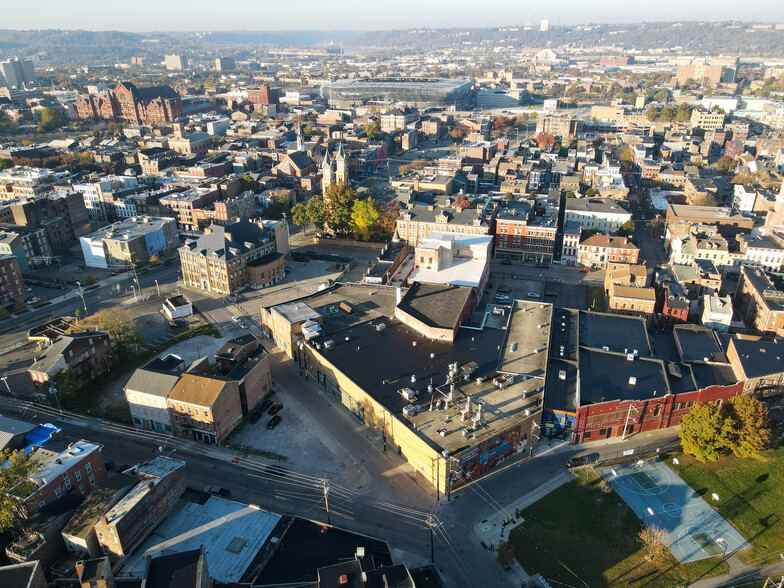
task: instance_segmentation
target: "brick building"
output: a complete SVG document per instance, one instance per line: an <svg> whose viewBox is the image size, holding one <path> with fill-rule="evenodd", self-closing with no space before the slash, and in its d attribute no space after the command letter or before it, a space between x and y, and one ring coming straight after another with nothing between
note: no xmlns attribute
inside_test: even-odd
<svg viewBox="0 0 784 588"><path fill-rule="evenodd" d="M265 105L274 104L278 104L280 95L280 88L266 85L262 85L256 88L252 88L248 89L248 100L253 104L261 104Z"/></svg>
<svg viewBox="0 0 784 588"><path fill-rule="evenodd" d="M643 317L649 324L653 315L656 297L654 289L648 285L648 275L647 268L643 265L623 263L608 263L605 278L605 292L607 296L607 304L610 311L614 313Z"/></svg>
<svg viewBox="0 0 784 588"><path fill-rule="evenodd" d="M63 370L68 370L76 380L79 388L85 386L92 380L108 372L112 366L111 347L108 334L95 331L61 335L51 343L27 370L33 382L37 392L41 392L44 388L45 383L53 376Z"/></svg>
<svg viewBox="0 0 784 588"><path fill-rule="evenodd" d="M19 497L26 507L28 514L32 515L41 508L58 500L67 494L74 493L85 495L89 493L95 485L106 479L107 474L102 453L103 446L84 440L68 444L56 441L49 441L45 447L38 448L34 455L41 464L41 468L31 475L31 479L37 487L29 496Z"/></svg>
<svg viewBox="0 0 784 588"><path fill-rule="evenodd" d="M637 264L639 255L639 249L625 237L610 236L596 234L581 241L578 247L578 265L585 267L604 268L609 262Z"/></svg>
<svg viewBox="0 0 784 588"><path fill-rule="evenodd" d="M758 267L742 266L740 272L740 277L735 298L735 306L748 326L765 335L773 335L784 336L784 274L772 272L767 272Z"/></svg>
<svg viewBox="0 0 784 588"><path fill-rule="evenodd" d="M17 258L12 255L0 255L0 302L4 303L23 298L27 295L25 284Z"/></svg>
<svg viewBox="0 0 784 588"><path fill-rule="evenodd" d="M138 87L129 82L120 82L113 91L97 95L92 94L80 95L77 99L76 107L79 118L85 120L119 120L133 125L170 123L175 121L183 116L183 106L181 96L168 85L147 87Z"/></svg>

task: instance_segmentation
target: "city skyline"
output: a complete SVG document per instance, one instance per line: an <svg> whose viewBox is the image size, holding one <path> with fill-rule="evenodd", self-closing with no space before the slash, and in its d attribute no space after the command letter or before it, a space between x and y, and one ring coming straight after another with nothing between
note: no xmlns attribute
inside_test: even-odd
<svg viewBox="0 0 784 588"><path fill-rule="evenodd" d="M304 0L298 13L308 18L291 19L286 4L274 5L245 1L226 14L216 14L205 0L186 2L175 0L163 3L142 0L134 5L138 10L123 13L121 23L96 0L86 0L81 3L82 10L64 13L53 0L44 0L33 5L15 7L13 13L5 15L3 28L18 30L36 29L117 30L132 32L189 31L365 30L383 30L425 27L442 28L462 28L537 25L543 19L549 20L550 26L586 24L618 24L646 22L710 21L743 20L746 15L737 10L737 5L726 1L710 2L700 0L685 5L674 0L665 0L642 7L618 1L605 2L598 6L589 6L576 0L560 0L545 7L531 2L518 3L511 0L496 0L493 5L494 10L476 11L473 3L466 0L447 2L436 0L424 4L409 0L400 0L392 13L380 20L378 11L356 0L345 0L329 4L312 0ZM755 11L753 22L784 22L784 5L772 0L763 0ZM157 16L150 19L151 11Z"/></svg>

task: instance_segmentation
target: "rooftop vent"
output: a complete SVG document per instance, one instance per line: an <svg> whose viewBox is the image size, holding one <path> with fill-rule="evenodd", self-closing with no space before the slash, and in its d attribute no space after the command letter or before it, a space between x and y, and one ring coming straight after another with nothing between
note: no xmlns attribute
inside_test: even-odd
<svg viewBox="0 0 784 588"><path fill-rule="evenodd" d="M329 340L324 342L324 346L326 349L330 349L334 347L334 342L333 340Z"/></svg>
<svg viewBox="0 0 784 588"><path fill-rule="evenodd" d="M630 387L634 387L636 385L637 379L636 377L632 376L630 378L629 376L628 384Z"/></svg>
<svg viewBox="0 0 784 588"><path fill-rule="evenodd" d="M379 332L384 331L386 328L386 324L384 323L378 323L375 328Z"/></svg>
<svg viewBox="0 0 784 588"><path fill-rule="evenodd" d="M403 415L409 418L415 415L417 411L414 405L409 404L403 408Z"/></svg>

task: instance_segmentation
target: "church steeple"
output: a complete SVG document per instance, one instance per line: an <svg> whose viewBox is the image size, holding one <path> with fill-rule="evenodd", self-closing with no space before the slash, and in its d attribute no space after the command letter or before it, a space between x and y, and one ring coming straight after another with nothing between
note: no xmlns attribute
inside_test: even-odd
<svg viewBox="0 0 784 588"><path fill-rule="evenodd" d="M347 160L346 156L343 150L343 144L340 142L335 157L336 170L335 173L335 181L348 184L349 178Z"/></svg>
<svg viewBox="0 0 784 588"><path fill-rule="evenodd" d="M322 175L322 193L325 193L333 181L333 174L332 163L329 152L329 148L327 147L326 153L321 165Z"/></svg>
<svg viewBox="0 0 784 588"><path fill-rule="evenodd" d="M297 127L297 151L304 151L304 144L302 132L301 122L302 121L298 120Z"/></svg>

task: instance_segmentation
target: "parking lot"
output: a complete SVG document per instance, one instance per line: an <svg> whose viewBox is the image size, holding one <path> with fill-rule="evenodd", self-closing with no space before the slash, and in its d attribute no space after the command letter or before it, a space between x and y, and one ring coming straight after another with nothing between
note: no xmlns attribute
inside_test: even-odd
<svg viewBox="0 0 784 588"><path fill-rule="evenodd" d="M485 299L485 303L493 303L497 296L507 296L512 300L518 299L523 300L538 300L562 307L588 310L587 288L583 285L562 283L557 279L536 278L511 273L502 273L494 272L493 285Z"/></svg>

